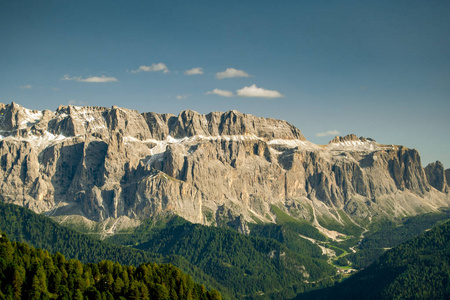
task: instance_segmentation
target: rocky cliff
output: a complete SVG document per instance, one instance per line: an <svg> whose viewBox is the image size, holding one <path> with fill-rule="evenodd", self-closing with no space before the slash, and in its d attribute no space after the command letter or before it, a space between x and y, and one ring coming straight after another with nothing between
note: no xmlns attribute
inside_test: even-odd
<svg viewBox="0 0 450 300"><path fill-rule="evenodd" d="M437 161L434 163L430 163L425 169L425 173L428 181L430 185L439 191L444 192L448 191L448 183L446 178L448 174L449 173L444 170L444 167L441 162Z"/></svg>
<svg viewBox="0 0 450 300"><path fill-rule="evenodd" d="M374 218L383 216L398 217L436 210L449 205L448 187L443 166L436 163L423 170L417 150L399 146L379 144L373 140L350 135L333 139L329 144L320 146L307 141L299 130L285 121L255 117L235 111L210 113L205 116L187 109L177 116L170 114L144 113L117 107L113 108L61 106L55 111L32 111L13 103L8 105L0 104L0 179L0 200L21 205L48 215L80 215L90 220L101 221L110 218L146 218L166 213L175 213L193 222L208 224L228 224L242 229L245 222L277 222L272 206L277 206L293 217L305 219L321 229L337 224L344 224L344 214L357 224L366 224Z"/></svg>

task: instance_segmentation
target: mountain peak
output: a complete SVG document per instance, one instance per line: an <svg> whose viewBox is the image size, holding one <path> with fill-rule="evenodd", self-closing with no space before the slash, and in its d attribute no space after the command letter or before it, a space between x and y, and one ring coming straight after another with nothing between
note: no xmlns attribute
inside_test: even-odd
<svg viewBox="0 0 450 300"><path fill-rule="evenodd" d="M115 106L110 108L91 106L60 105L55 112L31 110L25 108L13 102L9 105L1 104L0 109L3 120L0 126L4 136L19 136L26 137L35 134L34 128L38 127L55 135L73 136L82 135L109 136L114 130L121 130L125 136L129 136L140 139L154 138L159 140L164 139L169 135L175 138L180 138L198 136L254 136L267 140L276 139L299 140L306 140L300 130L285 121L258 117L233 110L225 112L212 112L205 115L189 109L182 111L176 116L171 114L141 113L135 110L122 108Z"/></svg>
<svg viewBox="0 0 450 300"><path fill-rule="evenodd" d="M370 138L360 137L359 138L354 134L349 134L345 136L337 136L329 142L329 144L336 143L342 143L355 141L358 142L366 142L371 141L369 142L374 142L376 141Z"/></svg>
<svg viewBox="0 0 450 300"><path fill-rule="evenodd" d="M448 188L447 183L448 185L448 179L450 179L446 176L448 172L445 170L443 165L440 161L436 161L436 162L428 164L425 168L424 170L428 181L432 187L433 187L439 191L443 192L447 190Z"/></svg>

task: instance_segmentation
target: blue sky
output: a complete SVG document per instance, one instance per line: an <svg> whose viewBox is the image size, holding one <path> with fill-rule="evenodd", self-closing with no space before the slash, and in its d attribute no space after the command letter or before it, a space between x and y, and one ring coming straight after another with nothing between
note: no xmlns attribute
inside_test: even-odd
<svg viewBox="0 0 450 300"><path fill-rule="evenodd" d="M419 150L424 165L438 159L450 168L450 1L267 1L263 0L219 1L180 1L162 0L152 1L48 0L42 1L0 0L0 102L7 103L14 101L28 108L54 110L61 104L108 106L116 105L143 111L169 112L176 114L185 109L192 109L202 113L234 109L259 116L284 119L299 128L309 141L325 145L338 131L340 136L350 133L373 138L382 144L400 144Z"/></svg>

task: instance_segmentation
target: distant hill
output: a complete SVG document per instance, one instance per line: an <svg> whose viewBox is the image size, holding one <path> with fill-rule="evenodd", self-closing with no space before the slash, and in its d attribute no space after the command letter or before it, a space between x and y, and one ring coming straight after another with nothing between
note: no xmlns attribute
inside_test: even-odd
<svg viewBox="0 0 450 300"><path fill-rule="evenodd" d="M296 299L383 299L448 299L450 295L450 221L444 224L437 226L423 234L388 251L377 261L369 267L332 288L325 289L299 295Z"/></svg>

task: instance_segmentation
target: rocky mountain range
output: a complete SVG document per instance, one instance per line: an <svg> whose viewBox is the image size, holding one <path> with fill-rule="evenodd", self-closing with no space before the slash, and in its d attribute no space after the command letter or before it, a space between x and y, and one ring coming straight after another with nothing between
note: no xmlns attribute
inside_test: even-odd
<svg viewBox="0 0 450 300"><path fill-rule="evenodd" d="M306 220L330 237L337 237L340 233L334 230L349 221L363 227L374 219L414 215L450 206L448 178L450 174L439 161L423 168L418 151L401 146L380 144L369 138L359 138L353 134L335 138L326 145L317 145L308 141L299 130L285 121L258 117L234 111L214 112L204 115L190 110L182 111L178 116L171 114L145 113L123 108L61 106L55 111L34 111L13 103L0 105L0 201L14 203L51 216L75 216L98 222L114 219L113 231L126 221L151 218L161 214L175 213L192 222L213 225L227 224L243 232L247 231L246 222L277 222L274 205L293 217Z"/></svg>

